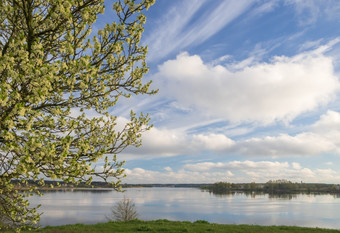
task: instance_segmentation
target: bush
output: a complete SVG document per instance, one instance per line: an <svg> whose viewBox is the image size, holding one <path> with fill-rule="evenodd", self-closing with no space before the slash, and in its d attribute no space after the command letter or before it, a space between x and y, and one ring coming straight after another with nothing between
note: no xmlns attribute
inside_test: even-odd
<svg viewBox="0 0 340 233"><path fill-rule="evenodd" d="M149 226L141 226L137 228L137 231L152 231L152 228Z"/></svg>
<svg viewBox="0 0 340 233"><path fill-rule="evenodd" d="M193 223L207 224L210 224L208 221L204 220L198 220Z"/></svg>
<svg viewBox="0 0 340 233"><path fill-rule="evenodd" d="M137 211L136 210L135 203L131 200L127 198L124 197L124 199L116 203L111 209L111 215L106 218L110 221L129 221L137 219L138 215Z"/></svg>

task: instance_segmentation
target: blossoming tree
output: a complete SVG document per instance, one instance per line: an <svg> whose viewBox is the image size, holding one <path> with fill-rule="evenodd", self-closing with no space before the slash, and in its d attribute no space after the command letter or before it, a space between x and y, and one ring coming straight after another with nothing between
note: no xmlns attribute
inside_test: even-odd
<svg viewBox="0 0 340 233"><path fill-rule="evenodd" d="M99 177L119 188L120 179L124 176L123 162L117 160L116 155L129 145L139 146L142 132L150 128L148 115L131 113L130 121L117 131L117 117L109 115L109 109L115 106L120 97L128 97L135 94L155 94L154 90L149 90L150 82L142 83L142 77L148 70L145 60L147 48L139 45L146 17L142 13L153 4L154 0L130 0L113 2L113 22L94 32L90 31L98 16L105 11L104 0L0 0L0 218L0 229L14 227L20 229L22 226L36 224L40 217L35 208L30 207L25 197L37 189L32 185L27 192L18 192L13 181L23 185L32 180L42 185L45 178L58 180L68 183L91 182L93 177ZM94 169L98 159L102 160L103 170ZM96 111L96 117L88 117L86 111Z"/></svg>

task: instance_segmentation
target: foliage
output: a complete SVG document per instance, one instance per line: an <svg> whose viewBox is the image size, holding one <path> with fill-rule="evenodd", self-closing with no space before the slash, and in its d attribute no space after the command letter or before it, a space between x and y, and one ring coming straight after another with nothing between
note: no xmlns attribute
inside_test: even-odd
<svg viewBox="0 0 340 233"><path fill-rule="evenodd" d="M318 184L302 183L304 182L299 183L295 183L288 180L271 180L265 183L254 183L256 182L248 183L241 183L237 184L225 182L218 182L211 185L205 185L201 186L201 189L205 189L216 194L221 194L235 191L252 192L260 192L272 194L295 193L308 193L312 192L329 193L340 193L340 185L326 184Z"/></svg>
<svg viewBox="0 0 340 233"><path fill-rule="evenodd" d="M111 221L129 221L137 219L138 215L135 205L135 204L131 199L124 197L121 201L117 202L111 209L111 215L106 217L108 218L107 219Z"/></svg>
<svg viewBox="0 0 340 233"><path fill-rule="evenodd" d="M197 220L193 223L200 224L209 224L209 222L205 220Z"/></svg>
<svg viewBox="0 0 340 233"><path fill-rule="evenodd" d="M116 105L120 97L129 97L133 94L154 94L156 91L149 91L150 82L144 84L141 79L148 70L145 60L147 47L139 45L146 17L141 13L153 4L154 0L130 0L118 1L113 4L114 22L97 31L91 32L92 26L98 15L104 12L104 0L0 0L0 184L0 228L15 227L37 223L39 216L34 208L30 208L25 196L33 194L34 186L26 193L17 192L12 181L17 180L24 186L30 179L43 185L44 178L60 180L66 183L78 183L82 181L90 183L95 176L111 182L115 188L119 189L120 178L124 176L123 162L117 161L116 155L129 145L140 146L141 132L150 128L148 115L137 116L132 110L130 121L117 130L117 117L109 115L109 109ZM100 169L93 166L98 160L104 165ZM95 117L88 117L88 110Z"/></svg>
<svg viewBox="0 0 340 233"><path fill-rule="evenodd" d="M313 228L286 226L269 226L247 225L229 225L205 223L201 224L197 223L174 221L149 221L133 220L135 221L123 222L116 222L102 223L91 225L80 224L63 226L47 227L36 231L36 232L53 233L94 233L129 232L133 233L138 232L190 232L194 233L201 232L209 232L220 233L231 232L246 233L250 232L257 233L312 233L339 233L340 230Z"/></svg>

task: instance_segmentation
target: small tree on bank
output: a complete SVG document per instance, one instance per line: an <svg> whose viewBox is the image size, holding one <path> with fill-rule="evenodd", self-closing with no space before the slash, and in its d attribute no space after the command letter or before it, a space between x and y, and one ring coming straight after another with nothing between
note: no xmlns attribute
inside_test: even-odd
<svg viewBox="0 0 340 233"><path fill-rule="evenodd" d="M116 14L112 17L115 21L98 30L96 34L91 34L91 25L96 21L98 14L105 12L104 0L0 0L0 217L0 229L36 224L39 218L35 208L29 208L29 204L25 197L34 191L36 187L32 186L28 192L18 192L11 181L16 180L25 185L31 179L43 186L44 178L57 179L68 183L91 182L94 176L110 181L115 188L119 189L120 179L124 175L123 162L117 161L116 155L129 145L139 146L141 133L149 128L149 117L142 114L138 117L132 111L130 121L120 130L116 130L117 118L109 115L108 108L115 106L120 97L128 97L132 94L155 94L149 88L150 83L142 83L142 77L148 70L145 60L147 48L139 45L144 23L146 19L142 12L153 4L154 0L127 0L114 2L113 7ZM95 169L94 164L104 156L102 170ZM88 118L85 113L88 109L96 112L96 117Z"/></svg>
<svg viewBox="0 0 340 233"><path fill-rule="evenodd" d="M124 198L124 199L116 203L111 209L111 215L106 218L110 221L129 221L137 219L138 215L135 205L135 203L131 200L125 197Z"/></svg>

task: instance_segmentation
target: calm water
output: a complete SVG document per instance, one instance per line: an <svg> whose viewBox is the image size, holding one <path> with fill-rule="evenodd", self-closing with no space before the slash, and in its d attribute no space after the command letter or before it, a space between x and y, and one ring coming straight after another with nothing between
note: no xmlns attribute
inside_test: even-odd
<svg viewBox="0 0 340 233"><path fill-rule="evenodd" d="M204 220L211 222L226 224L246 224L269 225L291 225L340 229L340 197L332 195L308 195L304 194L276 197L272 197L266 194L253 196L241 193L219 196L205 192L195 188L130 188L124 194L113 191L65 191L67 192L60 191L46 192L43 197L34 196L29 199L33 205L41 203L42 207L38 210L43 213L40 224L43 226L50 225L59 225L80 223L91 224L101 222L107 222L105 216L110 213L110 209L114 203L120 200L125 196L133 200L136 204L140 219L146 220L163 219L187 221Z"/></svg>

